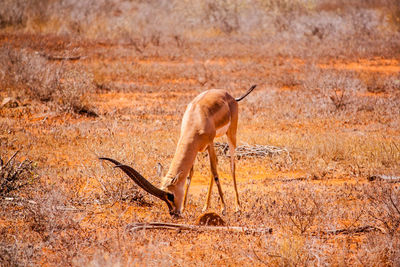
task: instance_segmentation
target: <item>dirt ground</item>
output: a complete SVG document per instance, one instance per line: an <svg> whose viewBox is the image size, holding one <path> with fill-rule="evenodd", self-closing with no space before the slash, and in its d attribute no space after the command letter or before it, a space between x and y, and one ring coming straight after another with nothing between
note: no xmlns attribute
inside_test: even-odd
<svg viewBox="0 0 400 267"><path fill-rule="evenodd" d="M305 46L299 50L282 50L278 42L271 44L265 39L210 38L205 41L177 41L144 45L44 34L3 31L0 36L3 83L0 92L0 100L11 98L0 107L0 136L3 183L6 173L20 169L21 189L0 192L0 262L6 266L45 265L124 266L239 265L252 266L271 265L398 266L400 255L400 196L398 183L400 172L400 49L388 53L363 53L319 52L314 55ZM187 104L199 93L212 88L226 89L235 97L241 96L254 83L258 87L239 104L238 146L276 148L267 155L253 155L236 158L236 170L242 209L241 213L234 213L234 193L228 157L218 150L218 169L228 209L226 215L221 215L218 194L214 187L210 211L219 214L227 225L252 228L271 228L272 232L192 230L132 229L134 223L160 222L195 225L201 215L210 179L209 159L206 152L197 154L187 208L182 218L171 218L164 203L144 192L119 170L97 159L101 156L110 157L132 166L157 186L161 183L157 173L157 163L162 163L164 175L172 159L179 136L181 119ZM17 78L6 80L11 71ZM226 137L214 140L226 144ZM6 164L17 150L17 155Z"/></svg>

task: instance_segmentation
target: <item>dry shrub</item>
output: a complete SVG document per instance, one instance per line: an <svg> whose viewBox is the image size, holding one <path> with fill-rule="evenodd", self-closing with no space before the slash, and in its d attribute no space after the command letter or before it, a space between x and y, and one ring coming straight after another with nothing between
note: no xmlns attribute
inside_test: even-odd
<svg viewBox="0 0 400 267"><path fill-rule="evenodd" d="M28 215L27 221L29 221L29 225L32 230L38 233L44 242L50 241L51 242L55 242L56 236L62 231L73 229L77 230L79 226L73 219L71 216L71 212L68 208L68 201L59 190L54 190L45 189L45 194L42 198L37 198L34 204L29 204L25 207Z"/></svg>
<svg viewBox="0 0 400 267"><path fill-rule="evenodd" d="M361 84L357 77L355 72L343 71L324 71L322 76L320 76L316 85L326 97L326 99L330 99L331 103L335 108L335 110L339 110L347 108L354 100L354 96L355 92L360 90Z"/></svg>
<svg viewBox="0 0 400 267"><path fill-rule="evenodd" d="M369 234L365 240L362 243L358 251L357 258L362 265L368 266L369 264L374 265L396 266L400 265L400 188L398 184L394 184L382 181L376 181L364 186L363 191L365 195L366 205L365 210L371 222L382 229L384 233L378 234Z"/></svg>
<svg viewBox="0 0 400 267"><path fill-rule="evenodd" d="M380 73L360 73L360 79L363 83L367 91L373 93L392 92L400 89L400 76L398 75L383 75Z"/></svg>
<svg viewBox="0 0 400 267"><path fill-rule="evenodd" d="M389 91L400 92L400 75L398 74L396 75L391 75L386 78L385 83L386 89Z"/></svg>
<svg viewBox="0 0 400 267"><path fill-rule="evenodd" d="M323 212L324 199L323 194L311 186L303 183L297 183L297 187L292 184L288 185L283 185L281 188L280 194L273 196L273 198L268 200L266 208L278 225L283 229L295 235L301 235L309 233L311 232L322 218Z"/></svg>
<svg viewBox="0 0 400 267"><path fill-rule="evenodd" d="M32 261L37 262L43 259L43 248L46 248L63 251L57 259L58 265L60 261L66 263L72 261L72 258L76 256L80 250L80 246L86 246L87 242L91 242L81 230L78 222L79 220L75 213L77 209L70 206L69 201L63 194L59 187L57 189L49 187L42 183L38 183L34 190L28 191L25 198L14 198L10 200L0 200L0 206L1 214L13 222L22 222L20 223L2 224L0 231L0 262L2 266L22 266L31 265Z"/></svg>
<svg viewBox="0 0 400 267"><path fill-rule="evenodd" d="M378 265L387 266L398 266L400 262L400 189L398 184L389 183L384 181L375 181L365 185L361 189L363 201L363 207L361 208L368 218L368 222L373 225L382 229L382 233L377 232L373 233L369 233L359 246L356 256L357 260L364 266L374 266Z"/></svg>
<svg viewBox="0 0 400 267"><path fill-rule="evenodd" d="M29 98L47 103L54 109L64 112L68 112L82 114L90 116L98 116L90 105L86 95L94 89L92 75L77 67L61 63L61 64L51 62L37 53L33 53L26 50L18 50L4 44L0 49L0 74L2 78L1 85L2 86L22 91Z"/></svg>
<svg viewBox="0 0 400 267"><path fill-rule="evenodd" d="M257 256L259 261L268 266L309 266L330 265L331 261L328 255L332 248L332 245L321 242L318 238L308 236L301 236L286 234L284 234L277 237L272 237L269 239L265 239L264 251Z"/></svg>
<svg viewBox="0 0 400 267"><path fill-rule="evenodd" d="M303 13L310 9L311 5L308 4L307 1L297 0L262 0L260 1L259 1L261 6L265 8L265 10L283 13L296 12Z"/></svg>
<svg viewBox="0 0 400 267"><path fill-rule="evenodd" d="M390 22L396 30L400 32L400 5L399 1L395 0L390 0L386 1L388 2L387 10L388 16Z"/></svg>
<svg viewBox="0 0 400 267"><path fill-rule="evenodd" d="M365 196L368 202L367 212L374 222L384 228L386 233L390 235L396 235L400 230L400 186L385 182L375 181L374 182L364 187Z"/></svg>
<svg viewBox="0 0 400 267"><path fill-rule="evenodd" d="M118 42L133 45L137 53L146 53L149 47L159 47L167 43L174 44L180 49L185 49L188 40L226 39L227 35L243 40L254 39L261 41L271 48L272 53L291 56L295 53L302 56L311 57L323 54L335 56L339 53L350 55L392 54L398 44L398 27L390 27L398 24L398 4L395 0L366 5L361 0L350 3L338 1L332 4L325 0L313 1L281 1L273 0L227 1L223 0L213 1L167 1L163 0L151 1L96 1L92 0L80 1L40 1L36 0L22 1L5 1L5 7L0 14L0 25L24 29L31 32L67 35ZM297 45L295 50L292 45L294 41ZM337 46L337 42L343 45Z"/></svg>
<svg viewBox="0 0 400 267"><path fill-rule="evenodd" d="M65 196L60 188L53 188L42 184L40 191L40 195L35 196L32 203L26 203L23 207L24 221L26 226L29 227L30 233L37 233L30 238L36 238L35 243L44 248L46 248L63 251L59 257L52 259L51 255L47 255L49 262L60 264L60 260L63 264L71 263L73 258L79 255L82 247L90 246L94 240L80 227L80 221L88 215L85 213L76 213L80 210L70 206L70 200Z"/></svg>
<svg viewBox="0 0 400 267"><path fill-rule="evenodd" d="M343 176L345 177L352 173L357 176L362 176L374 174L378 171L389 172L394 174L399 171L398 164L400 161L400 154L394 139L389 138L385 139L378 135L367 135L367 139L363 136L352 136L349 134L342 134L339 139L337 134L326 134L314 139L315 143L309 143L310 148L304 159L300 156L297 160L297 165L308 161L313 162L308 164L312 170L312 173L316 174L319 178L325 177Z"/></svg>
<svg viewBox="0 0 400 267"><path fill-rule="evenodd" d="M26 23L27 15L26 5L26 1L22 0L5 0L1 2L0 17L0 29L9 26L22 26Z"/></svg>
<svg viewBox="0 0 400 267"><path fill-rule="evenodd" d="M109 172L104 175L96 175L96 178L100 185L101 186L102 194L96 194L97 200L101 203L106 203L118 201L124 201L137 204L143 206L151 206L152 204L148 202L142 192L127 176L123 175L115 176L116 169L112 168L111 170L113 173Z"/></svg>
<svg viewBox="0 0 400 267"><path fill-rule="evenodd" d="M15 157L18 151L5 161L0 157L0 198L8 195L12 192L17 191L23 187L32 183L37 178L37 174L35 172L35 167L32 161L26 159L21 162L15 160Z"/></svg>
<svg viewBox="0 0 400 267"><path fill-rule="evenodd" d="M0 266L27 266L32 265L32 260L38 260L40 253L41 253L40 246L30 244L21 240L17 240L8 234L4 232L0 232Z"/></svg>
<svg viewBox="0 0 400 267"><path fill-rule="evenodd" d="M393 235L385 235L373 233L368 234L364 240L359 246L358 253L357 251L356 257L359 263L363 266L400 266L400 235L398 232Z"/></svg>
<svg viewBox="0 0 400 267"><path fill-rule="evenodd" d="M238 12L239 4L238 2L220 1L207 1L204 5L204 10L203 10L205 17L204 22L214 26L216 28L227 34L238 31L240 26L239 21Z"/></svg>

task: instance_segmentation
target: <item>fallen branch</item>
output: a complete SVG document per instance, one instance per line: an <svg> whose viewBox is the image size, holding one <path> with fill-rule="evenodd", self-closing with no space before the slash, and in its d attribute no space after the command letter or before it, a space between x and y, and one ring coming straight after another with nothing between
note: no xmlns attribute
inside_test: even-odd
<svg viewBox="0 0 400 267"><path fill-rule="evenodd" d="M363 226L351 228L339 229L335 230L331 230L321 231L320 233L327 235L347 234L352 234L365 233L377 231L378 232L383 232L382 230L374 226L366 225L368 226Z"/></svg>
<svg viewBox="0 0 400 267"><path fill-rule="evenodd" d="M60 56L46 55L45 57L49 60L59 61L63 60L67 60L71 61L78 60L85 57L80 56Z"/></svg>
<svg viewBox="0 0 400 267"><path fill-rule="evenodd" d="M198 225L178 224L171 223L155 222L151 222L149 223L134 223L127 226L127 229L131 231L141 230L154 229L177 230L199 231L203 232L204 231L219 231L238 232L242 232L246 234L261 233L267 233L272 234L272 228L253 228L233 226L202 226Z"/></svg>
<svg viewBox="0 0 400 267"><path fill-rule="evenodd" d="M306 181L310 179L306 177L299 177L297 178L291 178L277 179L277 181L284 182L293 182L302 181Z"/></svg>
<svg viewBox="0 0 400 267"><path fill-rule="evenodd" d="M49 60L58 61L67 60L72 61L87 58L84 56L79 56L81 55L73 56L67 56L55 55L51 55L43 53L36 52L40 55L44 57Z"/></svg>
<svg viewBox="0 0 400 267"><path fill-rule="evenodd" d="M291 159L289 151L287 149L274 146L262 145L252 145L245 144L237 147L236 146L235 155L238 159L242 158L251 157L260 157L273 156L277 155L286 154L288 162L291 162ZM229 148L228 144L224 143L216 142L214 145L217 150L220 154L230 158Z"/></svg>
<svg viewBox="0 0 400 267"><path fill-rule="evenodd" d="M7 202L13 205L22 206L26 206L27 204L34 205L39 205L36 201L20 198L6 197L2 199L7 203ZM55 209L65 211L81 212L85 210L84 209L80 209L72 206L73 207L63 206L55 206Z"/></svg>
<svg viewBox="0 0 400 267"><path fill-rule="evenodd" d="M398 176L379 175L373 175L366 178L370 181L373 181L378 180L392 183L396 183L400 182L400 177Z"/></svg>

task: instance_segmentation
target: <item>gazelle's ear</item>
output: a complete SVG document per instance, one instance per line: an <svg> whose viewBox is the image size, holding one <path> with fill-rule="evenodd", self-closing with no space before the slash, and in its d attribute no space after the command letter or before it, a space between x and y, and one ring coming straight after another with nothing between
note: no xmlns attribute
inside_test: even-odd
<svg viewBox="0 0 400 267"><path fill-rule="evenodd" d="M156 167L157 169L157 176L160 178L164 177L163 176L163 169L164 169L161 163L158 162Z"/></svg>
<svg viewBox="0 0 400 267"><path fill-rule="evenodd" d="M177 183L179 176L181 173L180 171L171 181L170 185L175 185Z"/></svg>

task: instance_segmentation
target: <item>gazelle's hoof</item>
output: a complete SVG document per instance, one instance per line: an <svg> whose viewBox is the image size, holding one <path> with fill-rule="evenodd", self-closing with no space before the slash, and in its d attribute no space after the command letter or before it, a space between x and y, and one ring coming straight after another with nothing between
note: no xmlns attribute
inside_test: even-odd
<svg viewBox="0 0 400 267"><path fill-rule="evenodd" d="M178 219L182 218L181 212L170 212L171 217L174 219Z"/></svg>
<svg viewBox="0 0 400 267"><path fill-rule="evenodd" d="M240 206L236 206L235 210L235 214L240 215L241 213L241 207Z"/></svg>
<svg viewBox="0 0 400 267"><path fill-rule="evenodd" d="M207 211L208 209L207 205L206 207L205 205L202 210L203 213Z"/></svg>

